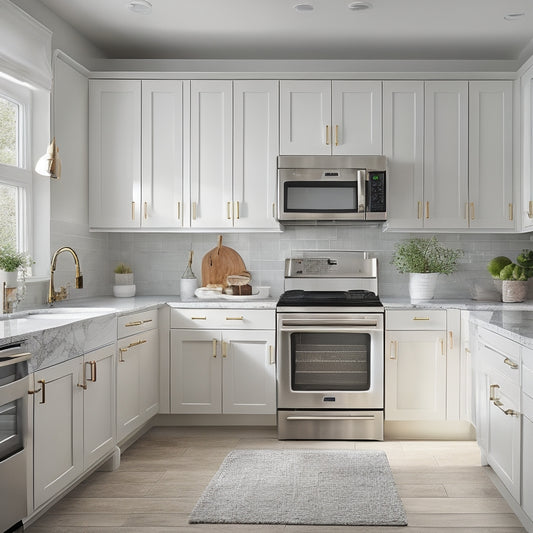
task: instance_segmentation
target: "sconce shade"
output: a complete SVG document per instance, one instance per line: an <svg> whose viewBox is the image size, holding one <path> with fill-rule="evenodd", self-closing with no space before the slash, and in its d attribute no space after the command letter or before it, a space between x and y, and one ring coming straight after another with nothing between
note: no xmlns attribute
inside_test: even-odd
<svg viewBox="0 0 533 533"><path fill-rule="evenodd" d="M34 170L39 174L44 176L48 176L53 179L59 179L61 176L61 161L58 154L59 151L57 147L55 137L54 137L48 148L46 153L39 159Z"/></svg>

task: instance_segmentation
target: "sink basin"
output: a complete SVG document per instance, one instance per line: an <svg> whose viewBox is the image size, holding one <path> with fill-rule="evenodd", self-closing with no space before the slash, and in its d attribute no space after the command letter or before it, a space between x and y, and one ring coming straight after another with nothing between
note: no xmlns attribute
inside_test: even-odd
<svg viewBox="0 0 533 533"><path fill-rule="evenodd" d="M114 309L104 308L50 308L46 309L30 311L26 318L30 320L57 321L77 321L104 315L114 312Z"/></svg>

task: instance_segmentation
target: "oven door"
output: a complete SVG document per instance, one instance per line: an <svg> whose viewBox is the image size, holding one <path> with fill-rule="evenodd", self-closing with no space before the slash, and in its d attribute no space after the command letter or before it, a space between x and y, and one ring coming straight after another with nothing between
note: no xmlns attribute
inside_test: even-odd
<svg viewBox="0 0 533 533"><path fill-rule="evenodd" d="M366 170L356 169L337 169L333 170L313 169L279 169L278 180L278 220L365 220Z"/></svg>
<svg viewBox="0 0 533 533"><path fill-rule="evenodd" d="M278 409L383 409L383 315L379 313L366 314L330 313L279 313L277 320L277 365Z"/></svg>

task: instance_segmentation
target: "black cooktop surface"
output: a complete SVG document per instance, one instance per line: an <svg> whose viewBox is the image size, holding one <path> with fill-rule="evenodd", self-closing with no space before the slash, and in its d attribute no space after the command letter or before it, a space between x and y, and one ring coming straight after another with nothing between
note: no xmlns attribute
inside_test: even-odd
<svg viewBox="0 0 533 533"><path fill-rule="evenodd" d="M294 290L289 290L282 294L277 304L278 307L285 306L297 307L300 306L336 306L357 307L382 306L379 298L374 292L363 290L333 291L316 291Z"/></svg>

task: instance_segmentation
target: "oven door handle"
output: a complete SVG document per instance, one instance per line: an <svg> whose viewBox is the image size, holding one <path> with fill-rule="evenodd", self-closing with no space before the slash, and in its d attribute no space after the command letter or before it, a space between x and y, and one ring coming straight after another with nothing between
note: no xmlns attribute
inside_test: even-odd
<svg viewBox="0 0 533 533"><path fill-rule="evenodd" d="M284 327L282 326L278 329L282 332L288 332L292 333L305 332L321 333L334 332L344 332L367 333L378 333L383 331L382 328L376 327L360 326L343 324L339 325L333 325L317 324L319 323L308 326L292 327ZM321 326L319 330L317 330L317 326Z"/></svg>
<svg viewBox="0 0 533 533"><path fill-rule="evenodd" d="M337 420L341 421L350 420L374 420L376 416L372 415L359 415L357 416L290 416L286 417L286 420L295 421L300 421L305 420L309 421L316 420Z"/></svg>

